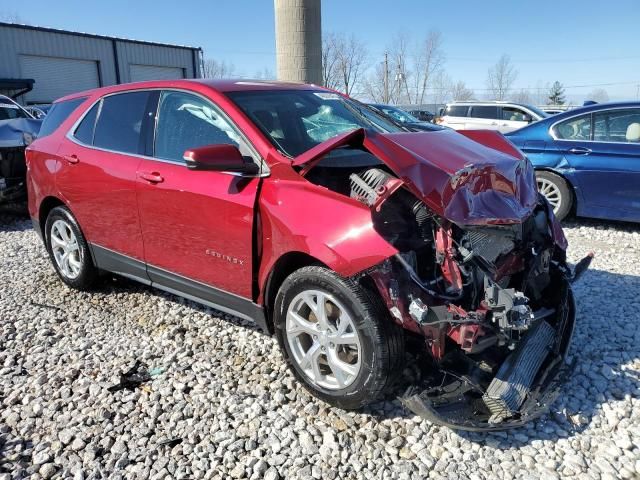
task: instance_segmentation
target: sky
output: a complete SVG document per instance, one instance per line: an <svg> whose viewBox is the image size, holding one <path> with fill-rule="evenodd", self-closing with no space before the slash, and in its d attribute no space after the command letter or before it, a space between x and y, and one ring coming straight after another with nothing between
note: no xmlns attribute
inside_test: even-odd
<svg viewBox="0 0 640 480"><path fill-rule="evenodd" d="M640 20L640 0L575 0L571 1L443 0L322 0L322 31L353 34L367 46L371 68L381 62L385 51L399 31L417 41L433 29L441 31L446 61L444 68L452 80L461 80L478 93L486 88L487 70L504 54L508 54L518 73L513 89L528 88L532 90L557 80L564 84L568 99L578 101L596 88L604 88L611 99L638 98L640 91L640 51L638 39ZM180 2L165 0L83 0L32 0L26 1L0 0L0 19L18 19L22 23L122 37L203 47L205 57L232 63L238 74L251 77L265 70L276 72L273 0L187 0Z"/></svg>

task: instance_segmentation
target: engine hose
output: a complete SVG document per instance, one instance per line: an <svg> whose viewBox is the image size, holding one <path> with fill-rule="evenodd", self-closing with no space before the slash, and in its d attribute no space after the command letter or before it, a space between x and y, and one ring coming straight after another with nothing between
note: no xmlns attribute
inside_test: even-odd
<svg viewBox="0 0 640 480"><path fill-rule="evenodd" d="M456 295L448 295L442 294L430 289L424 284L410 264L401 256L398 252L395 257L405 269L408 273L411 279L424 291L433 297L436 298L447 301L453 301L458 300L462 298L464 294L463 290L460 290L460 293Z"/></svg>

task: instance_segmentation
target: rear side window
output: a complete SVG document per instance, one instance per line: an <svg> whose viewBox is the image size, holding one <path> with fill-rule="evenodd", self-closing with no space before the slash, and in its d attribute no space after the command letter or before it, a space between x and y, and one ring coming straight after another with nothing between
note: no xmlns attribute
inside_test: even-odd
<svg viewBox="0 0 640 480"><path fill-rule="evenodd" d="M69 116L79 105L85 101L87 97L81 97L55 103L52 107L42 123L38 136L40 138L49 135L55 131Z"/></svg>
<svg viewBox="0 0 640 480"><path fill-rule="evenodd" d="M456 117L467 117L468 107L469 106L457 105L449 105L451 106L447 106L445 110L444 115Z"/></svg>
<svg viewBox="0 0 640 480"><path fill-rule="evenodd" d="M95 128L93 145L100 148L126 153L142 153L141 134L143 120L150 94L147 90L143 92L131 92L113 95L103 98L102 107Z"/></svg>
<svg viewBox="0 0 640 480"><path fill-rule="evenodd" d="M572 118L560 123L553 128L553 131L557 139L582 141L591 139L591 114L586 114L584 115Z"/></svg>
<svg viewBox="0 0 640 480"><path fill-rule="evenodd" d="M498 119L498 106L473 106L471 108L470 117L476 118L489 119Z"/></svg>
<svg viewBox="0 0 640 480"><path fill-rule="evenodd" d="M98 112L101 104L101 102L97 102L91 109L84 117L78 126L74 134L74 137L84 144L91 145L93 144L94 129Z"/></svg>

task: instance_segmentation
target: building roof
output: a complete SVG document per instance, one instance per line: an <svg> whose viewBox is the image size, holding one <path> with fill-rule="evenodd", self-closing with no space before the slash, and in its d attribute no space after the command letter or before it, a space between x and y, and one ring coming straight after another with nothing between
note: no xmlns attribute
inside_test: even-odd
<svg viewBox="0 0 640 480"><path fill-rule="evenodd" d="M202 50L202 47L197 47L184 45L172 44L157 42L147 41L102 35L97 34L65 30L49 27L45 27L7 22L0 22L0 27L7 27L60 34L64 34L97 39L112 40L145 45L187 49L198 50Z"/></svg>

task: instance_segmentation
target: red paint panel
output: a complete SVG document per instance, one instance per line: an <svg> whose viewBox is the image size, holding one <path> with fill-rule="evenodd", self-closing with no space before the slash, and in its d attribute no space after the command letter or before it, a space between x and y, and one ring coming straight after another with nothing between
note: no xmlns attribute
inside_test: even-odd
<svg viewBox="0 0 640 480"><path fill-rule="evenodd" d="M138 167L138 198L144 242L145 262L155 266L247 298L252 297L252 235L254 206L259 178L248 179L219 172L189 170L185 165L144 159ZM159 183L143 179L142 176L163 178Z"/></svg>

